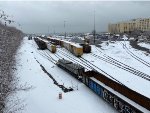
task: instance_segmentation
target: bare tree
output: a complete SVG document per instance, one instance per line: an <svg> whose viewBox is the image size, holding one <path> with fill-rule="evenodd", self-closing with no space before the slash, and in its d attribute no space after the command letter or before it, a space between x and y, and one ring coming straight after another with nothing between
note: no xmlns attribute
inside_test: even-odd
<svg viewBox="0 0 150 113"><path fill-rule="evenodd" d="M18 49L21 43L24 34L19 30L14 27L11 27L3 25L2 22L3 21L6 23L10 24L16 21L9 19L9 16L5 14L6 13L2 10L0 10L0 113L13 113L19 110L22 110L24 106L24 104L19 104L23 102L23 101L18 98L16 98L16 100L8 98L10 96L21 90L26 91L32 88L26 85L27 84L18 86L19 78L16 78L14 74L13 73L15 69L16 71L15 62L15 56ZM7 103L12 103L10 104L5 104Z"/></svg>

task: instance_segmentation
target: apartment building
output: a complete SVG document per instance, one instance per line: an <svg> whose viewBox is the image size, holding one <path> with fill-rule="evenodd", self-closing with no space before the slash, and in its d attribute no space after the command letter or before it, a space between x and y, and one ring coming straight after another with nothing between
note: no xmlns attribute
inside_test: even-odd
<svg viewBox="0 0 150 113"><path fill-rule="evenodd" d="M129 21L121 22L113 24L109 24L108 27L108 32L111 33L126 33L136 30L146 31L150 31L150 18L141 18L137 19L133 19Z"/></svg>

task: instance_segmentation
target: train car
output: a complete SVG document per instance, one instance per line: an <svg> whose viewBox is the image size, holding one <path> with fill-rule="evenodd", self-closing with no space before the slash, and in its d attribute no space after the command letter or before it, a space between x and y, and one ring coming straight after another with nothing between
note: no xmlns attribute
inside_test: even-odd
<svg viewBox="0 0 150 113"><path fill-rule="evenodd" d="M83 48L83 53L91 53L91 46L88 44L80 44Z"/></svg>
<svg viewBox="0 0 150 113"><path fill-rule="evenodd" d="M100 97L106 101L111 105L118 111L121 113L142 113L150 109L149 103L150 105L150 99L138 93L118 82L109 78L102 74L98 72L94 71L85 71L84 67L83 67L80 65L64 59L59 59L57 65L70 73L76 78L82 82L94 92Z"/></svg>
<svg viewBox="0 0 150 113"><path fill-rule="evenodd" d="M63 41L63 47L69 51L70 51L70 42L66 41Z"/></svg>
<svg viewBox="0 0 150 113"><path fill-rule="evenodd" d="M53 45L58 45L63 46L63 43L61 39L57 38L48 37L47 40L51 41L51 43L55 44Z"/></svg>
<svg viewBox="0 0 150 113"><path fill-rule="evenodd" d="M145 108L149 110L150 110L150 105L149 107L150 101L150 99L136 92L131 89L130 89L122 84L119 83L107 77L100 73L93 71L82 72L82 80L84 84L85 84L96 93L111 104L120 112L127 113L140 113L144 112L140 109L134 106L135 105L130 103L131 100L133 102L135 102L140 105L140 106ZM105 95L103 93L105 88L106 91L107 90L109 89L109 91L107 91L111 94L111 98L113 99L113 101L108 98L104 97ZM123 106L120 110L120 108L116 108L116 103L113 102L117 100L115 99L121 100L119 101L122 105ZM99 91L100 87L104 90ZM130 99L130 101L128 102L125 100L127 100ZM123 95L119 97L118 95ZM121 105L119 103L117 104Z"/></svg>
<svg viewBox="0 0 150 113"><path fill-rule="evenodd" d="M83 55L83 47L79 45L72 43L70 43L69 46L69 51L75 55L75 56L80 57Z"/></svg>
<svg viewBox="0 0 150 113"><path fill-rule="evenodd" d="M71 42L65 41L63 41L63 44L64 48L65 48L73 54L78 57L81 57L83 54L83 50L82 46L79 45Z"/></svg>
<svg viewBox="0 0 150 113"><path fill-rule="evenodd" d="M128 102L125 101L121 98L116 95L115 95L114 91L112 94L112 89L111 91L108 87L106 90L104 83L102 86L102 83L101 83L96 79L94 77L90 77L89 79L88 77L88 87L99 96L102 98L110 104L118 111L122 113L141 113L143 112L139 110L133 106Z"/></svg>
<svg viewBox="0 0 150 113"><path fill-rule="evenodd" d="M58 66L64 69L69 72L76 78L79 80L83 79L82 78L81 73L85 71L84 67L78 64L76 64L68 60L64 59L59 59L57 63L57 67Z"/></svg>
<svg viewBox="0 0 150 113"><path fill-rule="evenodd" d="M35 41L39 48L39 49L43 50L48 48L47 47L46 42L45 42L41 39L38 37L33 39L35 40Z"/></svg>
<svg viewBox="0 0 150 113"><path fill-rule="evenodd" d="M48 37L48 40L52 42L50 43L53 43L55 45L61 45L59 46L63 47L69 51L76 56L79 57L83 55L83 47L78 44L73 43L68 41L62 40L61 39ZM87 49L86 50L87 52Z"/></svg>
<svg viewBox="0 0 150 113"><path fill-rule="evenodd" d="M53 53L57 52L56 51L56 46L50 43L47 43L47 49L51 51Z"/></svg>

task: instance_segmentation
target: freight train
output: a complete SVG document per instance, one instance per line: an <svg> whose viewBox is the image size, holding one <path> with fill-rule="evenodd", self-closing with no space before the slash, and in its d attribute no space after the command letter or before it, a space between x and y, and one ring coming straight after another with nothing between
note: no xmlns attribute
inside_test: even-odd
<svg viewBox="0 0 150 113"><path fill-rule="evenodd" d="M67 41L61 39L48 37L47 39L56 45L60 45L60 46L65 48L76 56L80 57L81 55L82 57L83 53L90 53L91 51L91 46L88 44L80 44Z"/></svg>
<svg viewBox="0 0 150 113"><path fill-rule="evenodd" d="M53 53L57 52L56 51L56 46L54 44L48 43L50 42L44 39L42 39L38 37L39 38L34 38L35 41L39 48L40 49L42 50L47 49Z"/></svg>
<svg viewBox="0 0 150 113"><path fill-rule="evenodd" d="M38 46L40 50L41 49L42 50L47 49L47 45L46 44L42 39L38 38L34 38L34 40Z"/></svg>
<svg viewBox="0 0 150 113"><path fill-rule="evenodd" d="M82 82L93 91L100 97L106 101L110 104L118 111L121 113L140 113L147 112L149 109L150 111L150 99L136 92L122 84L117 82L118 81L113 80L98 72L92 70L92 71L85 71L84 67L83 67L80 65L64 59L59 59L57 63L58 66L65 70L69 72L76 78Z"/></svg>
<svg viewBox="0 0 150 113"><path fill-rule="evenodd" d="M72 43L67 41L63 41L63 47L65 48L73 54L78 57L81 57L83 54L83 47L77 44Z"/></svg>

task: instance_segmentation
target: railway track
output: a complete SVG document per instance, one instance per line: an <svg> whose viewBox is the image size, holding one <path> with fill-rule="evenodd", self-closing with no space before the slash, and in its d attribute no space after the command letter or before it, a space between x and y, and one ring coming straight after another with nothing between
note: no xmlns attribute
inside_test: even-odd
<svg viewBox="0 0 150 113"><path fill-rule="evenodd" d="M118 67L119 68L120 68L131 73L140 77L149 81L150 81L150 75L148 75L138 70L123 63L105 54L103 54L103 57L96 55L97 54L92 54L92 56L96 57L106 62ZM102 51L101 51L96 47L97 50L102 53Z"/></svg>
<svg viewBox="0 0 150 113"><path fill-rule="evenodd" d="M48 58L52 61L50 62L53 62L55 65L57 62L58 61L54 59L48 52L49 51L43 51L44 53L47 57Z"/></svg>
<svg viewBox="0 0 150 113"><path fill-rule="evenodd" d="M113 65L124 70L129 72L135 75L147 80L150 81L150 76L144 73L129 66L113 58L109 56L104 55L104 57L99 56L95 54L90 54L93 56L108 63Z"/></svg>
<svg viewBox="0 0 150 113"><path fill-rule="evenodd" d="M79 58L82 59L82 61L87 62L94 67L95 67L94 70L96 70L98 72L98 70L102 71L106 75L108 76L122 85L121 85L126 86L118 80L111 76L110 74L107 73L98 67L91 63L91 62L88 61L89 61L83 58L83 57ZM97 68L97 69L95 69L95 68ZM97 70L98 69L98 70Z"/></svg>
<svg viewBox="0 0 150 113"><path fill-rule="evenodd" d="M65 54L67 53L62 51L64 50L59 50L61 49L57 50L58 52L66 57L72 61L80 64L88 70L94 69L91 67L91 66L85 63L80 61L75 58L74 57L71 53ZM58 54L57 53L57 55L58 55ZM87 69L87 67L88 67L88 68Z"/></svg>
<svg viewBox="0 0 150 113"><path fill-rule="evenodd" d="M121 43L123 47L129 55L135 59L148 67L150 67L150 63L144 60L137 56L127 48L126 44L125 44L121 42L119 43Z"/></svg>
<svg viewBox="0 0 150 113"><path fill-rule="evenodd" d="M41 52L41 50L37 50L38 46L37 48L37 45L33 44L31 44L35 49L37 53L38 53L45 58L51 62L51 63L56 64L58 62L50 56L47 52L47 51L42 50Z"/></svg>
<svg viewBox="0 0 150 113"><path fill-rule="evenodd" d="M79 58L79 59L86 64L92 68L90 69L97 71L97 72L101 71L102 72L106 75L108 76L122 85L125 86L125 85L121 83L121 82L110 75L95 65L91 63L91 62L87 60L82 57ZM72 53L71 53L68 51L64 49L63 48L64 51L73 56Z"/></svg>

